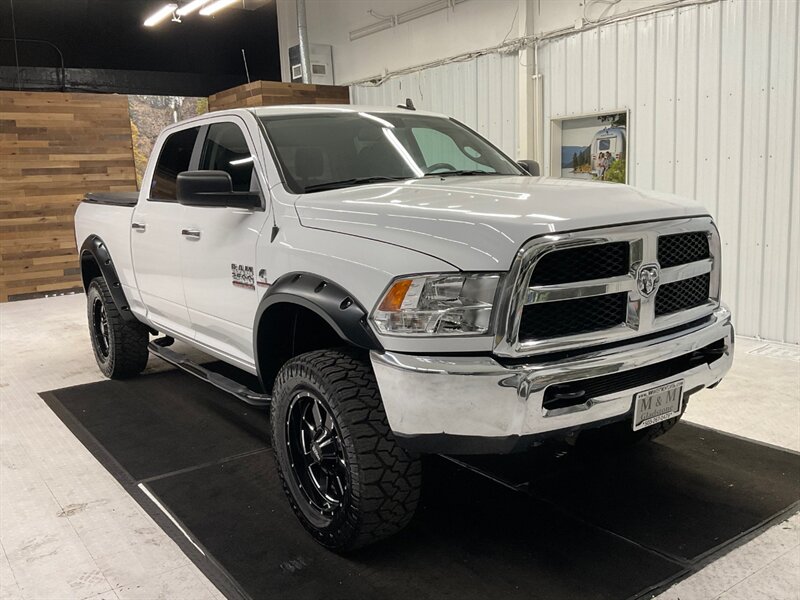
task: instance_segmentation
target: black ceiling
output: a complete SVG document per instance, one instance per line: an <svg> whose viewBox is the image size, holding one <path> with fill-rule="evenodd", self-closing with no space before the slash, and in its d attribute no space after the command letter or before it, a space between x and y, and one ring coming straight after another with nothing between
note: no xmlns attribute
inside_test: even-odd
<svg viewBox="0 0 800 600"><path fill-rule="evenodd" d="M15 24L17 39L43 40L57 46L63 55L66 69L106 69L132 71L156 71L207 76L211 82L218 75L246 82L241 50L245 49L251 79L280 80L280 65L275 0L268 1L255 10L246 10L234 5L211 17L202 17L197 12L185 17L182 23L173 23L168 19L152 29L143 26L144 19L165 4L167 0L0 0L0 38L13 38ZM56 67L59 63L58 53L46 44L19 42L17 48L21 67ZM11 67L16 63L13 43L2 39L0 43L0 65Z"/></svg>

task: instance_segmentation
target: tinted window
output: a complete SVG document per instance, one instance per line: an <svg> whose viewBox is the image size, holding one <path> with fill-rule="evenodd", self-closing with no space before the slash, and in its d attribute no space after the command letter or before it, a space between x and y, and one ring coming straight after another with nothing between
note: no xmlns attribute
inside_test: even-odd
<svg viewBox="0 0 800 600"><path fill-rule="evenodd" d="M610 149L610 140L608 139L600 139L598 142L598 149L601 151L606 151Z"/></svg>
<svg viewBox="0 0 800 600"><path fill-rule="evenodd" d="M462 171L476 172L480 175L521 175L520 169L485 140L465 127L449 119L415 114L342 112L333 114L277 116L263 116L262 120L286 179L287 186L296 193L311 192L367 182L372 178L409 179Z"/></svg>
<svg viewBox="0 0 800 600"><path fill-rule="evenodd" d="M176 179L178 174L188 170L195 142L200 128L196 127L176 132L168 136L163 146L155 168L151 186L150 197L154 199L169 201L176 201Z"/></svg>
<svg viewBox="0 0 800 600"><path fill-rule="evenodd" d="M434 173L451 169L462 170L483 170L494 173L494 169L487 169L487 165L477 162L481 155L478 151L470 146L459 147L453 138L442 132L431 128L413 128L412 132L424 159L428 171Z"/></svg>
<svg viewBox="0 0 800 600"><path fill-rule="evenodd" d="M203 149L200 165L200 170L218 170L227 172L231 177L234 191L250 191L253 180L253 158L248 147L242 130L234 123L223 122L212 124L209 128Z"/></svg>

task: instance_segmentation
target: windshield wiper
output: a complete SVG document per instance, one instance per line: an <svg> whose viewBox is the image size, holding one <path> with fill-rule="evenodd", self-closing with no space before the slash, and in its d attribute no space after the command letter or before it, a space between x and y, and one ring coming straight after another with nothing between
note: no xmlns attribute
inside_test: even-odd
<svg viewBox="0 0 800 600"><path fill-rule="evenodd" d="M462 176L485 175L502 175L496 172L491 172L480 170L452 170L454 171L433 172L425 174L428 176L439 176L443 177L448 176Z"/></svg>
<svg viewBox="0 0 800 600"><path fill-rule="evenodd" d="M399 181L409 179L409 177L374 176L368 177L352 178L344 180L309 185L304 188L304 193L308 192L342 188L373 183L392 181Z"/></svg>

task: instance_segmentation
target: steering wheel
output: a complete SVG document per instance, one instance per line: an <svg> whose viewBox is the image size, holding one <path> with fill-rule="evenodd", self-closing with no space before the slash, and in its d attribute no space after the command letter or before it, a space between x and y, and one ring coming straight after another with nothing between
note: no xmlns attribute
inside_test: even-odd
<svg viewBox="0 0 800 600"><path fill-rule="evenodd" d="M428 167L426 174L434 174L434 171L441 170L456 171L457 169L453 165L443 162L439 162L441 163L436 163Z"/></svg>

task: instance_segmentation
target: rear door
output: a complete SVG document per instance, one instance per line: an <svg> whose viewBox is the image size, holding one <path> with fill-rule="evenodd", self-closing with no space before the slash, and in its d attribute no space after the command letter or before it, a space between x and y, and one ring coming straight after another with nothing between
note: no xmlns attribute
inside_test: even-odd
<svg viewBox="0 0 800 600"><path fill-rule="evenodd" d="M181 229L185 234L180 241L184 291L189 314L198 344L205 346L251 372L254 366L252 328L258 303L256 253L258 239L268 220L267 183L257 158L256 145L242 119L232 116L215 121L203 129L204 137L200 146L198 169L227 171L231 177L234 191L250 191L262 193L262 205L260 209L184 206Z"/></svg>
<svg viewBox="0 0 800 600"><path fill-rule="evenodd" d="M151 171L145 174L144 182L150 186L146 200L138 202L133 215L131 233L131 246L136 282L151 321L169 331L191 338L193 334L181 279L181 262L180 253L183 241L180 231L184 207L176 201L176 178L179 173L190 169L198 151L199 125L173 131L164 140L160 147L154 148L154 156L158 156L155 164L150 166Z"/></svg>

